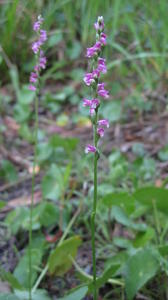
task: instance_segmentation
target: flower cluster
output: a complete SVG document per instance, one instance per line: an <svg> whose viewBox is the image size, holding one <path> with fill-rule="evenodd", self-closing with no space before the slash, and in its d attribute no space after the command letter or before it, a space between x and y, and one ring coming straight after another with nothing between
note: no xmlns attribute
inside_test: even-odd
<svg viewBox="0 0 168 300"><path fill-rule="evenodd" d="M45 58L44 53L41 49L41 48L46 41L47 39L47 33L45 30L41 29L41 26L43 22L43 18L40 16L38 16L38 18L36 22L35 22L33 26L33 30L37 33L39 39L32 44L32 49L35 55L36 53L37 57L37 63L34 68L34 70L35 71L31 72L29 82L30 82L29 89L33 91L34 91L37 89L36 85L38 80L39 74L42 69L45 69L47 61L46 56Z"/></svg>
<svg viewBox="0 0 168 300"><path fill-rule="evenodd" d="M101 57L101 54L103 49L106 44L106 35L104 32L104 21L102 16L98 17L97 21L94 25L96 32L97 40L95 44L91 47L87 48L87 52L86 54L87 58L91 59L93 60L93 64L94 66L96 62L96 68L94 67L91 73L86 73L84 77L84 81L86 85L91 87L94 92L94 98L92 99L88 99L84 98L83 101L83 106L85 107L89 107L90 111L90 115L92 118L92 122L95 127L96 125L97 136L97 140L102 137L103 137L105 131L104 127L109 127L109 123L107 119L98 120L98 115L97 115L99 107L100 107L100 101L98 98L99 96L106 99L109 98L109 94L108 90L105 89L105 83L99 81L101 74L105 74L107 72L106 61L105 59ZM85 149L85 153L90 153L88 152L96 153L97 151L97 145L93 145L95 146L88 144Z"/></svg>

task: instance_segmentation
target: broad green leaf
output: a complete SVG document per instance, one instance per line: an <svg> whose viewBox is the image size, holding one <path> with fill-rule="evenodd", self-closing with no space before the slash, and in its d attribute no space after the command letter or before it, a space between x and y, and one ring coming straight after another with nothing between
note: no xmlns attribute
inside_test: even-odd
<svg viewBox="0 0 168 300"><path fill-rule="evenodd" d="M31 256L32 262L32 285L33 285L37 277L37 268L40 264L42 259L44 244L44 239L42 236L38 237L37 235L37 237L33 239L32 244ZM25 251L24 255L21 258L19 262L14 271L14 275L20 284L21 285L25 288L28 288L29 286L29 250L28 247Z"/></svg>
<svg viewBox="0 0 168 300"><path fill-rule="evenodd" d="M41 224L42 225L46 227L56 224L58 224L59 220L59 208L55 204L47 202L45 202L41 204L40 205L38 208L40 212L39 216L39 220Z"/></svg>
<svg viewBox="0 0 168 300"><path fill-rule="evenodd" d="M75 150L78 143L78 139L74 138L62 138L61 136L57 135L53 135L50 139L50 145L55 149L56 147L60 147L62 148L69 154L74 150Z"/></svg>
<svg viewBox="0 0 168 300"><path fill-rule="evenodd" d="M48 38L48 42L46 43L48 43L48 47L53 47L59 43L63 38L62 32L60 31L58 31L53 34Z"/></svg>
<svg viewBox="0 0 168 300"><path fill-rule="evenodd" d="M115 220L121 224L125 226L134 230L141 231L145 231L147 227L146 224L142 223L136 223L129 218L129 216L127 216L123 209L117 206L113 206L112 210L112 214Z"/></svg>
<svg viewBox="0 0 168 300"><path fill-rule="evenodd" d="M0 177L4 177L8 182L15 182L17 180L18 176L17 171L14 165L9 161L5 159L1 161Z"/></svg>
<svg viewBox="0 0 168 300"><path fill-rule="evenodd" d="M71 60L77 59L79 56L81 52L81 45L78 41L74 40L72 43L68 44L68 47L66 49L66 53Z"/></svg>
<svg viewBox="0 0 168 300"><path fill-rule="evenodd" d="M51 300L51 299L48 295L47 291L43 290L39 290L41 289L35 291L37 292L33 293L32 294L32 300ZM26 289L26 291L21 291L15 290L15 293L18 298L16 299L23 300L29 300L29 293Z"/></svg>
<svg viewBox="0 0 168 300"><path fill-rule="evenodd" d="M31 90L30 92L28 85L23 85L20 91L19 95L19 99L18 99L21 104L26 105L32 103L34 99L34 92L33 94Z"/></svg>
<svg viewBox="0 0 168 300"><path fill-rule="evenodd" d="M61 245L56 247L55 249L51 254L48 261L49 266L49 270L51 274L62 275L68 271L71 268L72 264L70 257L75 258L75 255L76 257L78 247L81 245L81 240L79 236L75 236L73 237L68 239L64 241Z"/></svg>
<svg viewBox="0 0 168 300"><path fill-rule="evenodd" d="M158 156L161 161L168 161L168 145L166 145L159 151Z"/></svg>
<svg viewBox="0 0 168 300"><path fill-rule="evenodd" d="M44 198L51 200L59 200L63 191L63 173L62 169L58 166L54 164L52 164L49 170L42 180L42 190Z"/></svg>
<svg viewBox="0 0 168 300"><path fill-rule="evenodd" d="M122 208L129 214L133 212L135 208L135 204L134 197L128 194L129 193L110 193L104 196L102 199L103 204L109 207L112 207L113 205L118 206Z"/></svg>
<svg viewBox="0 0 168 300"><path fill-rule="evenodd" d="M154 238L155 238L155 231L152 227L148 227L146 231L147 232L138 232L133 242L134 247L139 248L137 247L142 247L144 246Z"/></svg>
<svg viewBox="0 0 168 300"><path fill-rule="evenodd" d="M40 163L41 163L49 159L52 154L52 150L51 146L47 143L45 142L41 142L43 143L39 143L37 147L37 158Z"/></svg>
<svg viewBox="0 0 168 300"><path fill-rule="evenodd" d="M164 245L160 245L158 248L159 251L162 256L167 256L168 254L168 244L167 243Z"/></svg>
<svg viewBox="0 0 168 300"><path fill-rule="evenodd" d="M20 300L16 295L7 293L1 293L0 296L0 300Z"/></svg>
<svg viewBox="0 0 168 300"><path fill-rule="evenodd" d="M60 298L57 300L82 300L85 296L88 291L88 287L86 286L82 286L84 287L81 287L77 289L74 292L74 290L69 294L68 295L63 297L64 298Z"/></svg>
<svg viewBox="0 0 168 300"><path fill-rule="evenodd" d="M143 157L145 154L144 144L140 143L134 143L132 147L132 149L133 153L140 157Z"/></svg>
<svg viewBox="0 0 168 300"><path fill-rule="evenodd" d="M166 214L168 214L168 189L153 187L155 186L149 186L143 188L137 189L133 195L134 198L139 202L150 207L153 211L154 206L154 204L156 208Z"/></svg>
<svg viewBox="0 0 168 300"><path fill-rule="evenodd" d="M6 272L2 270L1 273L1 275L4 281L6 281L10 284L13 289L15 289L22 290L23 288L20 284L19 282L12 273L8 272Z"/></svg>
<svg viewBox="0 0 168 300"><path fill-rule="evenodd" d="M150 279L156 274L159 268L159 263L156 256L152 250L153 249L142 249L138 251L134 254L134 255L130 257L126 263L124 270L126 289L127 298L128 300L132 300L136 294L148 281Z"/></svg>
<svg viewBox="0 0 168 300"><path fill-rule="evenodd" d="M29 216L29 209L25 207L19 207L9 213L6 218L4 223L8 225L10 229L13 234L16 234L22 226L25 221Z"/></svg>
<svg viewBox="0 0 168 300"><path fill-rule="evenodd" d="M132 241L128 239L121 237L114 237L113 240L114 245L120 248L131 249L133 248Z"/></svg>
<svg viewBox="0 0 168 300"><path fill-rule="evenodd" d="M119 100L115 101L112 101L108 103L103 107L102 112L103 116L105 116L108 120L112 122L116 122L116 121L120 120L121 116L121 101Z"/></svg>

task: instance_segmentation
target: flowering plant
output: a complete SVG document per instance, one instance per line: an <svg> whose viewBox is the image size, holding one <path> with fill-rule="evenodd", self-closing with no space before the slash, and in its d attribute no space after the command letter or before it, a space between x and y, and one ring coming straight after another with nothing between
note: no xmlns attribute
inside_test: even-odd
<svg viewBox="0 0 168 300"><path fill-rule="evenodd" d="M47 60L42 49L43 44L46 42L47 38L47 32L41 28L44 19L40 16L39 15L37 21L33 24L33 29L37 35L37 39L32 45L32 49L34 53L36 56L36 65L34 66L34 70L35 71L31 72L29 81L30 83L29 88L30 90L35 92L35 125L34 132L35 136L34 151L33 172L32 179L32 195L31 199L30 216L29 237L29 300L32 300L32 219L33 215L34 197L35 176L36 170L35 172L36 167L37 155L38 130L38 106L39 86L39 82L40 74L41 70L46 68L46 64Z"/></svg>
<svg viewBox="0 0 168 300"><path fill-rule="evenodd" d="M97 97L105 98L105 99L109 98L109 92L105 88L105 83L99 81L101 74L107 73L106 60L101 57L103 49L106 44L106 35L104 32L104 21L101 15L97 20L97 21L94 25L96 32L96 43L91 47L87 49L87 55L86 53L87 58L91 59L93 68L92 68L91 72L87 73L84 77L84 81L87 86L91 87L92 91L92 99L83 99L83 107L89 107L90 111L90 114L93 126L93 140L94 144L92 145L88 144L85 149L85 153L90 153L88 152L94 153L94 190L93 209L91 217L92 242L92 249L93 271L93 276L94 292L93 299L95 300L97 299L96 276L96 260L95 237L95 221L97 202L97 164L99 157L98 140L104 136L105 127L109 128L109 123L107 119L99 119L98 114L99 109L102 102Z"/></svg>

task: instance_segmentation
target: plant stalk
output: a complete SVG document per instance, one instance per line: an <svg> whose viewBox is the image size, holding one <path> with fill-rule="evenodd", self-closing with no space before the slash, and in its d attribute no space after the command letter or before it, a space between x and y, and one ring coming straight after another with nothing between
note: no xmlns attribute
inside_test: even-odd
<svg viewBox="0 0 168 300"><path fill-rule="evenodd" d="M35 182L36 171L37 153L38 135L38 126L39 122L38 113L38 108L39 104L38 97L38 91L39 91L38 87L36 92L35 99L35 118L34 137L34 158L33 163L32 182L32 191L31 198L30 213L30 217L29 236L29 245L28 249L29 263L29 300L32 300L32 252L32 232L33 214L34 200Z"/></svg>
<svg viewBox="0 0 168 300"><path fill-rule="evenodd" d="M97 167L98 157L98 153L96 152L94 156L94 193L93 204L93 208L91 218L91 232L92 238L91 236L92 244L92 255L93 273L93 281L94 289L93 300L97 300L97 295L96 276L96 257L95 238L95 222L97 203ZM94 141L94 145L97 149L97 121L98 115L97 117L97 112L96 110L95 121L93 127Z"/></svg>

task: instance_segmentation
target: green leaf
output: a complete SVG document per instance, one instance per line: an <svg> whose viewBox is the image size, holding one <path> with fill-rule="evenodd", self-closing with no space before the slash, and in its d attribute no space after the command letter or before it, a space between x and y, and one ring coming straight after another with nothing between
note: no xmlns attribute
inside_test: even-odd
<svg viewBox="0 0 168 300"><path fill-rule="evenodd" d="M36 292L32 294L32 300L51 300L51 299L48 295L48 293L44 290L39 290L41 289L37 290L36 291ZM19 291L15 290L15 294L16 294L18 298L16 299L23 300L27 300L31 299L29 297L29 292L27 291Z"/></svg>
<svg viewBox="0 0 168 300"><path fill-rule="evenodd" d="M139 248L137 247L142 247L144 246L153 239L154 239L154 238L156 234L155 235L155 231L152 227L148 227L146 231L147 232L138 232L133 242L134 247Z"/></svg>
<svg viewBox="0 0 168 300"><path fill-rule="evenodd" d="M45 226L46 227L50 226L54 224L58 224L59 222L59 208L55 204L47 202L40 204L40 206L38 208L39 212L40 210L39 218L41 225Z"/></svg>
<svg viewBox="0 0 168 300"><path fill-rule="evenodd" d="M70 257L75 258L75 255L76 257L78 247L81 245L81 240L79 236L75 236L73 237L68 239L64 241L61 245L56 247L55 249L51 254L48 261L49 266L49 270L51 274L62 275L68 271L71 268L72 264Z"/></svg>
<svg viewBox="0 0 168 300"><path fill-rule="evenodd" d="M142 223L136 223L131 220L126 214L122 208L115 206L112 209L112 214L115 220L121 224L134 230L141 231L145 231L147 227L146 224Z"/></svg>
<svg viewBox="0 0 168 300"><path fill-rule="evenodd" d="M6 202L2 201L0 201L0 210L4 208L6 206Z"/></svg>
<svg viewBox="0 0 168 300"><path fill-rule="evenodd" d="M168 214L168 190L163 188L158 188L153 186L150 186L142 188L136 190L133 196L137 201L149 207L153 210L154 206L155 205L157 209L166 214Z"/></svg>
<svg viewBox="0 0 168 300"><path fill-rule="evenodd" d="M125 280L126 288L127 300L132 300L136 294L147 282L150 279L156 274L159 268L159 263L152 249L142 249L138 251L135 254L129 258L125 266L124 271Z"/></svg>
<svg viewBox="0 0 168 300"><path fill-rule="evenodd" d="M32 282L31 284L33 285L37 277L37 268L40 264L42 259L43 254L44 242L45 242L43 237L41 236L37 236L37 237L33 239L32 244L31 254L32 264ZM19 262L14 271L14 275L20 284L21 285L25 288L28 288L29 286L29 249L27 248L24 255L21 258Z"/></svg>
<svg viewBox="0 0 168 300"><path fill-rule="evenodd" d="M31 104L33 102L34 98L34 92L33 94L31 90L30 92L28 85L23 85L20 91L19 95L19 99L18 99L21 104L26 105Z"/></svg>
<svg viewBox="0 0 168 300"><path fill-rule="evenodd" d="M48 47L53 47L59 43L60 43L63 38L63 35L61 31L57 32L56 31L53 35L48 38Z"/></svg>
<svg viewBox="0 0 168 300"><path fill-rule="evenodd" d="M9 272L6 272L2 270L1 273L1 275L4 281L6 281L10 284L13 289L15 289L22 290L23 288L20 284L18 280L16 279L14 275Z"/></svg>
<svg viewBox="0 0 168 300"><path fill-rule="evenodd" d="M122 208L129 214L133 212L135 208L135 204L134 197L130 195L127 193L110 193L106 195L102 198L102 200L103 204L109 207L112 207L113 205L118 206Z"/></svg>
<svg viewBox="0 0 168 300"><path fill-rule="evenodd" d="M18 297L13 294L3 293L1 293L0 298L0 300L20 300Z"/></svg>
<svg viewBox="0 0 168 300"><path fill-rule="evenodd" d="M161 161L168 161L168 145L166 145L159 151L158 156Z"/></svg>
<svg viewBox="0 0 168 300"><path fill-rule="evenodd" d="M15 167L10 161L6 160L2 160L1 163L0 177L5 177L6 180L10 182L15 182L17 180L18 176L17 171Z"/></svg>
<svg viewBox="0 0 168 300"><path fill-rule="evenodd" d="M60 147L62 148L69 154L76 149L78 143L78 139L76 138L63 138L58 135L54 135L50 138L50 142L49 142L51 146L55 149L56 147Z"/></svg>
<svg viewBox="0 0 168 300"><path fill-rule="evenodd" d="M42 182L42 191L44 198L51 200L59 200L59 199L61 196L63 189L63 174L61 170L61 168L54 164L52 164L49 170L46 175L43 179Z"/></svg>
<svg viewBox="0 0 168 300"><path fill-rule="evenodd" d="M39 143L37 149L37 158L40 163L45 161L49 159L52 153L52 149L50 145L48 143L42 142L43 143Z"/></svg>
<svg viewBox="0 0 168 300"><path fill-rule="evenodd" d="M77 289L74 291L74 290L69 294L68 295L63 297L64 298L60 298L57 300L82 300L88 291L88 287L84 286L82 287L81 287Z"/></svg>
<svg viewBox="0 0 168 300"><path fill-rule="evenodd" d="M102 113L104 117L106 117L109 121L114 122L115 122L119 120L120 120L121 116L121 101L117 100L118 101L112 101L105 105L103 109L102 108Z"/></svg>
<svg viewBox="0 0 168 300"><path fill-rule="evenodd" d="M77 59L79 56L81 52L81 44L77 41L76 40L74 41L68 45L68 47L66 49L66 53L71 60Z"/></svg>

